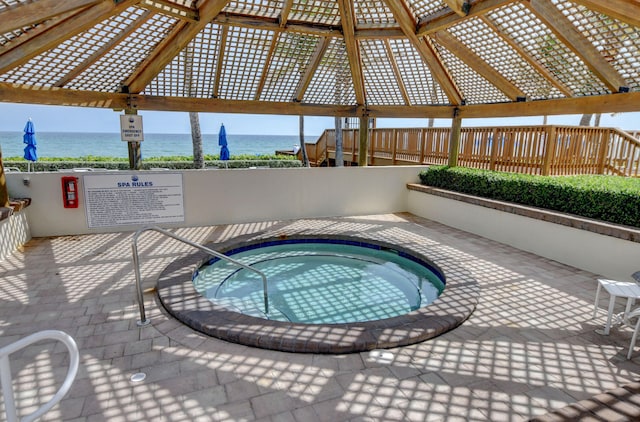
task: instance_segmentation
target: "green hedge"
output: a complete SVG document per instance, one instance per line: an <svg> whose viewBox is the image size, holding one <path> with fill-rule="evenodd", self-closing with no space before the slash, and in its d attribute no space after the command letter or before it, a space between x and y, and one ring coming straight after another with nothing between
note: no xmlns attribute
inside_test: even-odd
<svg viewBox="0 0 640 422"><path fill-rule="evenodd" d="M640 227L640 179L614 176L591 175L571 176L539 176L455 167L451 168L444 166L432 166L419 174L422 184L488 198L517 203L635 227Z"/></svg>
<svg viewBox="0 0 640 422"><path fill-rule="evenodd" d="M114 170L129 170L129 161L38 161L30 165L31 171L46 172L77 168L88 168ZM231 160L227 161L213 160L209 160L205 161L205 167L210 168L225 168L234 169L238 168L261 167L278 168L299 167L303 166L299 160L282 159L265 159L263 160ZM193 161L173 161L143 160L141 166L143 170L147 170L157 168L176 170L193 169ZM27 171L27 161L15 161L3 160L4 167L14 167L18 168L22 171Z"/></svg>

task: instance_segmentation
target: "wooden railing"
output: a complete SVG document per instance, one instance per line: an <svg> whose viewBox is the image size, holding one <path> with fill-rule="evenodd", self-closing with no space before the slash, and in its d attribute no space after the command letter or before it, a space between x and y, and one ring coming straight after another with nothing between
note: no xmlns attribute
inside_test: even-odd
<svg viewBox="0 0 640 422"><path fill-rule="evenodd" d="M640 140L632 135L618 129L589 127L553 126L540 126L463 128L461 133L458 162L460 166L521 173L551 175L594 174L607 174L640 177ZM377 128L369 130L368 165L419 164L448 164L450 128ZM335 130L328 129L315 143L305 144L312 165L320 165L335 157ZM343 154L346 163L357 162L359 129L343 129Z"/></svg>

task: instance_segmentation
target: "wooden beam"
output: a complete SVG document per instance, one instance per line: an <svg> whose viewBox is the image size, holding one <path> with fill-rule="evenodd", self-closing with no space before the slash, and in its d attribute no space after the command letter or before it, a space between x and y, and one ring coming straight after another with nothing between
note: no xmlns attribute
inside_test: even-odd
<svg viewBox="0 0 640 422"><path fill-rule="evenodd" d="M389 40L384 40L384 45L397 83L404 101L405 105L412 105L408 94L403 80L402 75L395 59Z"/></svg>
<svg viewBox="0 0 640 422"><path fill-rule="evenodd" d="M640 112L640 92L613 94L557 99L522 102L464 106L460 108L460 114L464 118L509 117L557 115L596 113Z"/></svg>
<svg viewBox="0 0 640 422"><path fill-rule="evenodd" d="M434 37L439 43L466 64L473 70L496 87L514 102L519 97L525 97L526 94L506 78L499 74L496 70L480 57L476 53L461 42L447 31L442 31L435 34Z"/></svg>
<svg viewBox="0 0 640 422"><path fill-rule="evenodd" d="M487 17L481 16L480 19L487 25L503 40L512 48L530 65L548 81L553 86L566 96L570 97L573 95L570 89L555 77L555 75L549 71L546 67L541 64L513 39L505 33Z"/></svg>
<svg viewBox="0 0 640 422"><path fill-rule="evenodd" d="M127 105L127 96L123 94L103 93L75 90L60 88L34 87L17 84L0 83L0 101L14 103L16 103L69 106L124 109Z"/></svg>
<svg viewBox="0 0 640 422"><path fill-rule="evenodd" d="M358 42L355 37L355 19L353 5L353 0L338 0L338 2L341 18L342 30L354 87L357 104L362 105L366 104L366 97L364 85L364 79L362 71L362 66Z"/></svg>
<svg viewBox="0 0 640 422"><path fill-rule="evenodd" d="M141 26L151 17L151 11L147 11L120 32L113 38L90 56L53 84L54 87L62 87L79 75L105 55L114 47L119 44L137 29Z"/></svg>
<svg viewBox="0 0 640 422"><path fill-rule="evenodd" d="M419 21L416 32L419 37L431 34L448 28L468 19L483 15L492 10L503 6L520 0L480 0L472 3L469 13L465 16L461 16L452 11L447 10L443 13L428 17Z"/></svg>
<svg viewBox="0 0 640 422"><path fill-rule="evenodd" d="M207 24L217 16L230 0L211 0L202 2L202 6L199 10L200 21L196 22L189 22L182 25L177 25L176 29L162 42L157 45L154 49L147 57L145 61L139 65L137 69L123 84L128 87L130 93L138 93L142 91Z"/></svg>
<svg viewBox="0 0 640 422"><path fill-rule="evenodd" d="M384 0L396 19L405 35L420 54L422 58L430 69L432 75L445 93L452 104L460 104L462 99L461 94L436 54L430 45L416 35L415 30L416 25L409 13L399 2L391 0Z"/></svg>
<svg viewBox="0 0 640 422"><path fill-rule="evenodd" d="M102 21L120 13L127 8L138 3L141 0L125 0L115 4L111 1L104 1L88 8L84 9L77 13L71 13L65 14L65 19L47 28L47 30L27 39L24 43L21 37L5 45L0 51L0 74L4 73L27 62L38 55L56 46L60 43L75 36Z"/></svg>
<svg viewBox="0 0 640 422"><path fill-rule="evenodd" d="M319 38L314 51L296 90L295 99L296 102L301 102L308 87L315 73L323 58L326 51L330 44L331 40L330 38Z"/></svg>
<svg viewBox="0 0 640 422"><path fill-rule="evenodd" d="M594 11L614 18L633 26L640 28L640 1L636 0L609 0L605 1L597 0L574 0L572 1Z"/></svg>
<svg viewBox="0 0 640 422"><path fill-rule="evenodd" d="M408 118L451 118L454 106L376 106L370 105L365 108L353 105L341 106L298 103L282 103L259 101L222 100L218 99L132 95L117 93L101 93L60 88L47 88L5 83L0 83L0 102L86 107L120 109L135 108L142 110L246 113L250 114L300 115L359 117L366 113L369 117ZM585 97L479 105L459 106L461 118L512 117L595 113L640 112L640 92L632 92Z"/></svg>
<svg viewBox="0 0 640 422"><path fill-rule="evenodd" d="M0 34L5 34L12 31L33 25L42 23L47 20L55 18L62 14L75 11L104 1L105 0L69 0L65 1L55 0L40 0L22 3L7 7L2 10L2 19L0 22Z"/></svg>
<svg viewBox="0 0 640 422"><path fill-rule="evenodd" d="M620 86L628 86L627 82L620 75L602 56L598 51L552 3L547 0L531 0L528 2L524 2L536 15L540 19L548 26L563 43L582 59L587 66L607 87L612 92L618 92Z"/></svg>
<svg viewBox="0 0 640 422"><path fill-rule="evenodd" d="M140 6L178 19L193 22L199 21L199 15L198 10L176 3L165 0L142 0Z"/></svg>

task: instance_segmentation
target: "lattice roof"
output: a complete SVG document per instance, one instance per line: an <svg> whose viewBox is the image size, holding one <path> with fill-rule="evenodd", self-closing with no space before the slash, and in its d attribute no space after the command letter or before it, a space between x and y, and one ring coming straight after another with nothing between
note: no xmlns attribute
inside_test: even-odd
<svg viewBox="0 0 640 422"><path fill-rule="evenodd" d="M474 0L19 0L0 0L0 101L164 110L390 117L451 117L454 112L466 117L527 115L640 110L640 0Z"/></svg>

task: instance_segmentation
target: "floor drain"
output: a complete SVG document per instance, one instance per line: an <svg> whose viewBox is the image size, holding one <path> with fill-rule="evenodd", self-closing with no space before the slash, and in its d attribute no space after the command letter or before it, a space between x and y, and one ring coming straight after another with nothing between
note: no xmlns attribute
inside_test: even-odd
<svg viewBox="0 0 640 422"><path fill-rule="evenodd" d="M130 379L133 382L139 382L143 381L146 377L146 374L142 372L140 372L132 375Z"/></svg>

